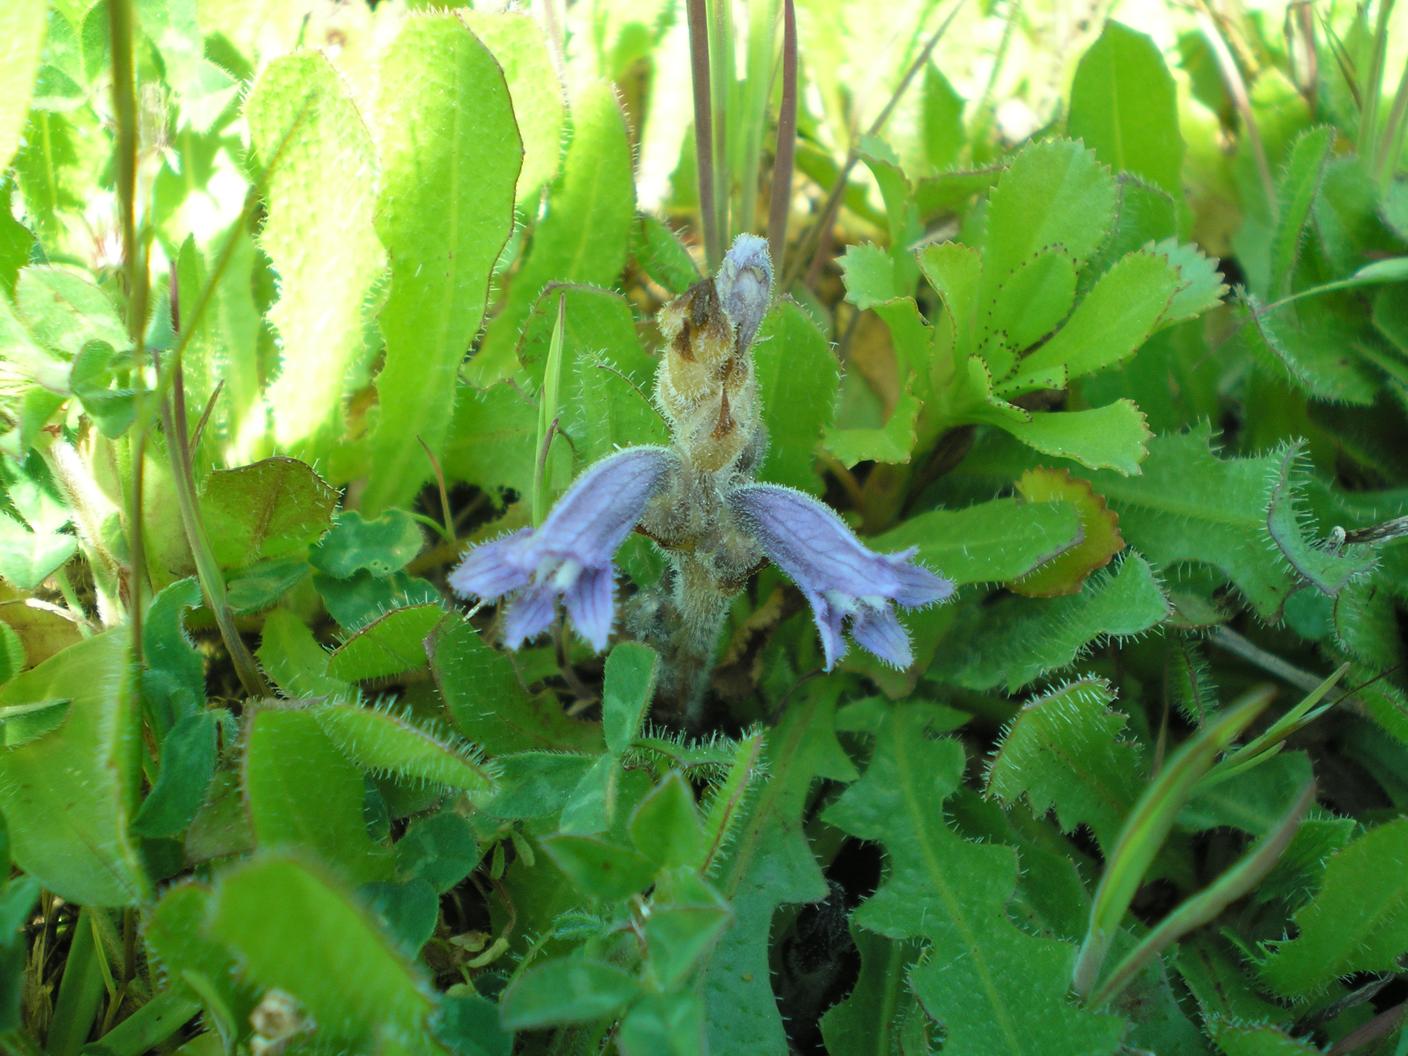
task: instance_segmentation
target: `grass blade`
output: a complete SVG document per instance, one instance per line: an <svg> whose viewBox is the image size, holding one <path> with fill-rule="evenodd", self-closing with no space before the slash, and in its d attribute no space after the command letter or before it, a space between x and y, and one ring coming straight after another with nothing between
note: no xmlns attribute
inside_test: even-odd
<svg viewBox="0 0 1408 1056"><path fill-rule="evenodd" d="M1255 695L1222 713L1216 720L1203 726L1169 761L1140 797L1123 826L1093 899L1089 926L1073 971L1073 989L1082 996L1090 994L1118 928L1150 865L1172 828L1177 815L1215 759L1266 706L1267 696Z"/></svg>
<svg viewBox="0 0 1408 1056"><path fill-rule="evenodd" d="M1143 970L1150 960L1189 932L1215 919L1224 909L1247 893L1269 873L1293 838L1305 813L1314 801L1316 788L1313 780L1306 784L1278 823L1241 858L1204 890L1184 901L1139 942L1092 994L1089 1004L1095 1009L1113 998Z"/></svg>

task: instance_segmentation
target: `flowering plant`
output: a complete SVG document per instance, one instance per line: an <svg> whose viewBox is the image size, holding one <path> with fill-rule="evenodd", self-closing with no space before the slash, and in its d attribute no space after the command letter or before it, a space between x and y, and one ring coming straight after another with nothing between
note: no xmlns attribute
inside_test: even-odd
<svg viewBox="0 0 1408 1056"><path fill-rule="evenodd" d="M634 526L648 534L673 560L671 594L650 607L667 619L633 629L664 650L669 680L692 701L700 695L727 602L766 555L793 581L809 603L820 635L827 672L847 652L842 630L847 620L855 642L892 667L907 667L912 659L908 637L893 607L914 608L949 599L955 585L914 560L917 547L891 554L874 553L827 505L796 489L752 482L766 442L750 350L772 295L772 268L765 241L747 234L738 236L714 278L705 278L663 308L659 318L667 346L654 397L673 434L673 448L632 447L608 456L582 472L541 524L473 547L450 577L450 585L462 595L493 601L507 596L502 637L513 650L548 628L559 596L578 633L598 652L605 648L614 622L613 556Z"/></svg>

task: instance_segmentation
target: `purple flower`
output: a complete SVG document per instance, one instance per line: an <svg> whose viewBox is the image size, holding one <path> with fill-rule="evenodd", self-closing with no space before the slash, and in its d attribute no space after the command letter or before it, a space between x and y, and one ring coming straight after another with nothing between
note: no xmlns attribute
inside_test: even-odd
<svg viewBox="0 0 1408 1056"><path fill-rule="evenodd" d="M449 577L450 586L459 594L491 601L512 594L504 623L505 642L512 650L546 630L553 618L556 598L561 596L577 632L599 652L606 647L614 616L613 557L678 460L668 449L653 447L633 447L603 459L581 474L535 531L526 528L473 548Z"/></svg>
<svg viewBox="0 0 1408 1056"><path fill-rule="evenodd" d="M827 671L846 652L842 623L849 618L851 634L858 644L894 668L908 667L913 659L908 636L895 615L893 603L909 609L948 599L955 585L912 561L917 547L890 554L875 553L863 544L831 508L804 493L783 486L756 484L738 487L729 494L729 502L769 558L797 585L811 606L822 641Z"/></svg>

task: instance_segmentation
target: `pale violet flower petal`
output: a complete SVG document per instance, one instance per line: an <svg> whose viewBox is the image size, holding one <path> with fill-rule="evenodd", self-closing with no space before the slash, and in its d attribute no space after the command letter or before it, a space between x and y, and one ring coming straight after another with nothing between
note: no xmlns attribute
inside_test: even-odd
<svg viewBox="0 0 1408 1056"><path fill-rule="evenodd" d="M524 642L535 638L548 629L552 622L554 614L555 589L551 583L538 582L533 584L510 599L504 615L504 637L507 647L515 650L521 647Z"/></svg>
<svg viewBox="0 0 1408 1056"><path fill-rule="evenodd" d="M826 670L830 670L847 652L848 647L843 635L843 623L845 611L832 606L826 597L807 590L802 590L812 609L814 618L822 643Z"/></svg>
<svg viewBox="0 0 1408 1056"><path fill-rule="evenodd" d="M614 617L613 578L610 569L587 569L577 579L576 583L564 592L564 604L575 629L598 653L605 649L611 630Z"/></svg>
<svg viewBox="0 0 1408 1056"><path fill-rule="evenodd" d="M811 605L821 637L828 671L845 649L839 630L846 619L856 642L887 663L906 667L912 660L908 639L893 612L893 604L909 609L949 598L954 584L913 561L914 549L892 554L877 553L865 545L830 507L804 493L778 485L755 484L738 487L729 494L729 502L768 557L799 587Z"/></svg>
<svg viewBox="0 0 1408 1056"><path fill-rule="evenodd" d="M523 549L531 533L525 528L473 548L449 577L449 585L457 593L464 596L476 596L490 602L527 585L532 579L532 566L523 560Z"/></svg>
<svg viewBox="0 0 1408 1056"><path fill-rule="evenodd" d="M884 662L897 669L907 668L913 661L909 637L889 605L876 608L864 607L854 618L851 625L851 632L857 643Z"/></svg>
<svg viewBox="0 0 1408 1056"><path fill-rule="evenodd" d="M525 529L471 549L450 577L450 584L459 594L493 600L508 595L504 624L505 644L514 649L543 632L551 624L557 598L562 597L577 631L597 650L605 649L614 613L612 590L614 555L678 462L675 455L663 448L637 446L606 457L580 475L537 529Z"/></svg>

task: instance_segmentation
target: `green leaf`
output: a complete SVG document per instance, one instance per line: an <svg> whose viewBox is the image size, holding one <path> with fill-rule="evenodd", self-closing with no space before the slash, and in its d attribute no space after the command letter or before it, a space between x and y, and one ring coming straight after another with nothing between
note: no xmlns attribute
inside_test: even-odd
<svg viewBox="0 0 1408 1056"><path fill-rule="evenodd" d="M686 992L666 995L647 995L633 1005L621 1023L618 1038L623 1056L705 1056L702 1003L697 994Z"/></svg>
<svg viewBox="0 0 1408 1056"><path fill-rule="evenodd" d="M759 393L769 440L767 454L758 473L759 479L790 486L818 495L822 483L815 469L815 453L823 432L831 425L839 380L838 363L821 331L802 307L786 299L765 317L752 350Z"/></svg>
<svg viewBox="0 0 1408 1056"><path fill-rule="evenodd" d="M1156 45L1148 37L1112 20L1080 60L1071 88L1067 132L1093 150L1098 158L1117 170L1127 170L1144 177L1182 201L1183 195L1181 173L1184 145L1179 129L1176 88Z"/></svg>
<svg viewBox="0 0 1408 1056"><path fill-rule="evenodd" d="M1024 263L1003 282L991 307L990 315L984 324L985 334L996 333L1005 336L1011 348L1018 350L1027 348L1052 332L1069 313L1075 297L1077 276L1074 261L1061 249L1051 249L1037 254ZM1010 356L1000 361L990 354L985 357L995 377L1005 376L1012 367Z"/></svg>
<svg viewBox="0 0 1408 1056"><path fill-rule="evenodd" d="M215 556L223 568L240 569L260 561L300 557L330 529L339 494L308 465L292 458L274 457L234 469L213 471L205 482L200 502Z"/></svg>
<svg viewBox="0 0 1408 1056"><path fill-rule="evenodd" d="M639 731L640 725L653 697L659 661L657 654L648 646L632 642L624 642L614 647L606 659L602 700L602 725L608 751L618 757L624 753Z"/></svg>
<svg viewBox="0 0 1408 1056"><path fill-rule="evenodd" d="M1131 552L1110 571L1103 571L1089 578L1080 593L1047 600L1005 599L977 614L965 613L955 635L950 637L931 676L976 689L984 689L1003 684L1013 693L1042 675L1066 667L1098 641L1139 634L1160 624L1169 615L1168 602L1151 568L1142 556Z"/></svg>
<svg viewBox="0 0 1408 1056"><path fill-rule="evenodd" d="M1128 542L1166 569L1187 561L1201 561L1216 567L1237 587L1263 619L1279 619L1287 599L1298 584L1298 567L1327 585L1351 578L1369 555L1347 554L1339 558L1309 542L1294 503L1305 476L1298 464L1299 449L1294 447L1256 457L1219 459L1210 451L1211 435L1207 425L1186 432L1156 437L1150 444L1150 454L1137 477L1103 473L1085 475L1119 515L1121 532Z"/></svg>
<svg viewBox="0 0 1408 1056"><path fill-rule="evenodd" d="M702 955L706 953L732 918L729 907L712 888L691 869L682 868L662 875L657 884L645 928L650 968L662 987L672 990L680 987Z"/></svg>
<svg viewBox="0 0 1408 1056"><path fill-rule="evenodd" d="M406 879L424 879L438 892L442 894L457 885L476 867L482 855L469 820L452 810L446 809L412 822L394 847L397 872Z"/></svg>
<svg viewBox="0 0 1408 1056"><path fill-rule="evenodd" d="M989 293L1037 252L1059 245L1078 266L1093 254L1107 234L1114 219L1116 199L1114 179L1090 150L1073 141L1048 140L1032 143L1016 154L998 181L989 198L984 245L983 284Z"/></svg>
<svg viewBox="0 0 1408 1056"><path fill-rule="evenodd" d="M308 577L312 571L305 558L260 562L232 576L227 585L227 600L235 614L246 615L261 612L273 606L294 587Z"/></svg>
<svg viewBox="0 0 1408 1056"><path fill-rule="evenodd" d="M1152 436L1144 415L1131 400L1121 399L1102 407L1078 411L1032 413L1027 421L1000 421L1000 427L1029 446L1044 453L1073 460L1090 469L1112 469L1125 476L1138 474L1148 451L1148 443Z"/></svg>
<svg viewBox="0 0 1408 1056"><path fill-rule="evenodd" d="M599 757L544 751L527 751L501 756L496 759L499 794L477 805L489 817L507 820L548 817L560 813L572 803L586 775L598 761Z"/></svg>
<svg viewBox="0 0 1408 1056"><path fill-rule="evenodd" d="M469 792L485 793L493 788L493 780L475 748L437 731L414 724L409 718L395 715L384 709L374 709L352 704L327 704L316 708L312 712L322 730L345 756L361 769L379 776L391 776Z"/></svg>
<svg viewBox="0 0 1408 1056"><path fill-rule="evenodd" d="M1120 738L1127 718L1110 707L1116 695L1105 681L1087 678L1048 692L1027 702L1006 728L987 770L987 793L1007 805L1024 795L1038 817L1054 809L1063 832L1073 833L1080 825L1088 826L1105 852L1112 848L1124 818L1137 797L1141 781L1140 753L1137 744Z"/></svg>
<svg viewBox="0 0 1408 1056"><path fill-rule="evenodd" d="M411 576L403 571L396 571L384 576L378 576L364 569L345 579L338 579L316 572L311 580L328 613L345 632L358 632L393 610L428 605L439 605L443 600L433 584L423 578ZM363 653L358 659L365 659L375 654Z"/></svg>
<svg viewBox="0 0 1408 1056"><path fill-rule="evenodd" d="M311 711L265 710L257 712L248 728L243 777L246 802L258 846L262 848L290 847L318 857L322 862L341 871L350 882L357 883L387 878L390 856L385 848L372 843L363 814L364 778L323 731L317 718Z"/></svg>
<svg viewBox="0 0 1408 1056"><path fill-rule="evenodd" d="M1179 273L1164 256L1150 251L1128 254L1100 277L1058 332L1018 364L1018 382L1023 377L1064 365L1068 379L1073 379L1120 362L1136 352L1166 313L1180 282ZM1005 383L995 386L999 396L1007 391Z"/></svg>
<svg viewBox="0 0 1408 1056"><path fill-rule="evenodd" d="M637 219L634 232L633 253L639 267L654 281L672 295L681 294L700 279L698 268L689 250L681 239L665 222L650 214L641 214Z"/></svg>
<svg viewBox="0 0 1408 1056"><path fill-rule="evenodd" d="M1215 1018L1210 1025L1210 1033L1224 1056L1319 1056L1323 1051L1310 1041L1297 1040L1276 1026L1269 1023L1234 1022Z"/></svg>
<svg viewBox="0 0 1408 1056"><path fill-rule="evenodd" d="M652 881L656 869L650 859L632 849L601 836L558 833L543 839L542 845L548 856L582 894L596 902L609 902L627 898L644 890Z"/></svg>
<svg viewBox="0 0 1408 1056"><path fill-rule="evenodd" d="M289 611L280 609L269 614L264 621L260 646L256 655L265 672L287 697L294 698L350 694L351 689L347 684L328 676L329 654L319 643L306 623Z"/></svg>
<svg viewBox="0 0 1408 1056"><path fill-rule="evenodd" d="M498 1005L471 990L469 984L457 984L442 996L438 1010L432 1018L432 1029L436 1038L446 1045L457 1056L512 1056L513 1036L500 1022Z"/></svg>
<svg viewBox="0 0 1408 1056"><path fill-rule="evenodd" d="M386 346L383 368L377 377L378 415L371 439L372 474L361 504L369 513L409 500L432 471L420 443L438 456L449 432L457 372L483 319L492 269L512 230L515 187L524 155L504 75L489 50L452 15L410 19L381 58L378 110L381 180L375 228L391 260L391 288L379 319ZM473 108L461 105L466 97L476 100Z"/></svg>
<svg viewBox="0 0 1408 1056"><path fill-rule="evenodd" d="M904 1045L916 1028L922 1033L929 1022L921 1007L908 989L907 980L921 949L920 943L892 940L858 927L853 922L848 929L860 956L860 971L854 988L848 996L828 1009L821 1021L821 1032L830 1052L844 1052L856 1055L887 1056L897 1051L909 1051Z"/></svg>
<svg viewBox="0 0 1408 1056"><path fill-rule="evenodd" d="M23 670L27 664L27 660L24 644L18 633L7 623L0 622L0 686L4 685Z"/></svg>
<svg viewBox="0 0 1408 1056"><path fill-rule="evenodd" d="M1178 814L1213 762L1255 718L1266 705L1266 696L1253 696L1200 727L1152 778L1125 819L1092 900L1089 925L1072 978L1073 988L1083 996L1089 995L1118 930L1155 857L1172 830Z"/></svg>
<svg viewBox="0 0 1408 1056"><path fill-rule="evenodd" d="M1340 977L1357 972L1392 971L1401 955L1408 950L1408 819L1398 818L1365 832L1329 859L1318 895L1293 916L1298 932L1295 938L1275 943L1261 967L1261 976L1276 992L1287 997L1306 998L1320 994Z"/></svg>
<svg viewBox="0 0 1408 1056"><path fill-rule="evenodd" d="M1194 245L1179 242L1170 238L1158 242L1150 248L1152 252L1162 255L1178 270L1179 285L1159 327L1195 318L1217 306L1228 291L1217 264Z"/></svg>
<svg viewBox="0 0 1408 1056"><path fill-rule="evenodd" d="M387 510L377 518L369 520L356 511L343 511L335 517L333 527L310 553L310 561L314 567L334 577L345 579L364 569L376 576L385 576L404 567L416 556L423 544L422 530L412 516L404 510Z"/></svg>
<svg viewBox="0 0 1408 1056"><path fill-rule="evenodd" d="M184 612L201 604L203 599L199 582L194 578L187 578L168 585L152 600L143 629L143 644L147 667L139 676L145 702L159 735L164 736L178 721L201 712L206 702L204 663L200 654L186 633L183 623Z"/></svg>
<svg viewBox="0 0 1408 1056"><path fill-rule="evenodd" d="M102 342L117 351L131 348L131 341L109 294L99 287L88 274L75 269L51 265L32 265L22 269L17 278L14 304L38 343L45 348L76 357L89 342Z"/></svg>
<svg viewBox="0 0 1408 1056"><path fill-rule="evenodd" d="M35 531L4 514L0 514L0 576L21 590L32 591L77 553L78 541L75 536L59 532Z"/></svg>
<svg viewBox="0 0 1408 1056"><path fill-rule="evenodd" d="M522 141L522 166L517 179L516 196L519 211L531 214L541 187L556 176L561 160L565 114L562 86L552 62L548 42L537 20L525 12L510 11L498 12L462 10L455 12L490 51L503 72L511 99L513 118Z"/></svg>
<svg viewBox="0 0 1408 1056"><path fill-rule="evenodd" d="M735 916L704 964L702 984L708 1050L748 1056L770 1056L785 1049L785 1033L770 982L770 940L773 918L781 906L826 898L827 887L805 836L801 821L813 782L821 778L852 779L856 770L838 743L833 728L834 701L814 695L792 703L769 739L764 759L759 758L761 734L740 743L740 763L732 779L719 786L710 801L705 828L711 841L709 873ZM759 763L768 766L768 780L754 792Z"/></svg>
<svg viewBox="0 0 1408 1056"><path fill-rule="evenodd" d="M696 865L704 851L704 833L692 790L678 770L672 770L639 804L630 817L627 827L635 847L659 868Z"/></svg>
<svg viewBox="0 0 1408 1056"><path fill-rule="evenodd" d="M603 735L597 726L567 717L555 695L545 694L530 698L509 658L486 644L472 625L464 620L450 619L430 643L431 669L454 725L464 736L493 756L532 749L601 752Z"/></svg>
<svg viewBox="0 0 1408 1056"><path fill-rule="evenodd" d="M238 1036L244 1029L256 1001L256 994L251 984L240 980L233 951L204 933L204 924L211 897L211 889L201 884L186 882L167 889L150 914L143 932L149 956L176 988L196 995L201 1001L207 1020L212 1022L224 1037Z"/></svg>
<svg viewBox="0 0 1408 1056"><path fill-rule="evenodd" d="M278 298L267 316L280 337L279 375L269 388L269 403L280 410L273 418L273 434L280 448L313 462L341 439L344 417L344 383L362 354L364 339L364 302L384 267L384 252L373 227L376 187L376 161L371 136L338 74L322 53L307 52L275 59L262 71L243 107L254 151L265 170L264 185L267 214L259 242L278 278Z"/></svg>
<svg viewBox="0 0 1408 1056"><path fill-rule="evenodd" d="M885 552L918 545L920 562L960 585L987 582L1003 582L1023 576L1076 546L1081 540L1080 520L1076 507L1064 502L1027 503L1015 498L1002 498L956 510L932 510L908 519L899 526L869 541L874 548Z"/></svg>
<svg viewBox="0 0 1408 1056"><path fill-rule="evenodd" d="M624 446L667 443L668 437L664 422L650 401L656 360L642 349L631 307L618 293L585 286L552 285L543 290L526 322L518 352L528 375L545 394L545 370L560 299L565 302L562 360L558 404L559 426L571 441L579 466L584 466Z"/></svg>
<svg viewBox="0 0 1408 1056"><path fill-rule="evenodd" d="M571 115L571 139L560 178L549 193L547 214L536 225L523 266L512 277L502 311L491 321L480 350L468 367L468 376L480 388L512 375L517 336L545 284L554 281L608 286L614 284L625 264L634 214L634 185L631 150L623 117L611 86L597 81L574 97Z"/></svg>
<svg viewBox="0 0 1408 1056"><path fill-rule="evenodd" d="M494 495L510 490L524 496L531 493L536 456L534 444L537 421L536 403L512 382L502 382L481 390L463 385L456 398L454 414L443 458L443 468L449 480L466 482Z"/></svg>
<svg viewBox="0 0 1408 1056"><path fill-rule="evenodd" d="M18 146L28 113L32 89L39 66L45 34L46 2L8 4L0 14L0 101L0 165L0 171L7 170Z"/></svg>
<svg viewBox="0 0 1408 1056"><path fill-rule="evenodd" d="M370 1046L377 1038L421 1039L419 1050L429 1055L444 1051L426 1039L425 1023L432 1006L428 983L344 888L308 864L280 855L264 855L230 869L217 882L207 914L206 933L236 952L243 977L264 990L276 987L292 995L317 1026L319 1038Z"/></svg>
<svg viewBox="0 0 1408 1056"><path fill-rule="evenodd" d="M138 793L138 720L126 633L121 628L81 641L10 681L0 692L0 707L64 698L71 702L61 727L15 749L0 750L0 808L5 815L14 863L60 897L87 906L128 906L150 897L151 888L138 847L128 832Z"/></svg>
<svg viewBox="0 0 1408 1056"><path fill-rule="evenodd" d="M161 741L161 764L157 779L133 820L132 827L140 835L153 838L178 836L192 821L202 804L215 772L217 719L212 711L184 715Z"/></svg>
<svg viewBox="0 0 1408 1056"><path fill-rule="evenodd" d="M329 655L328 675L345 682L357 682L389 677L424 667L427 663L426 640L448 616L441 604L431 602L392 609L359 629Z"/></svg>
<svg viewBox="0 0 1408 1056"><path fill-rule="evenodd" d="M111 346L101 341L90 341L85 343L74 361L70 376L70 386L89 417L93 419L102 434L111 439L121 436L135 419L137 390L122 381L122 375L130 375L131 363L126 356L117 356Z"/></svg>
<svg viewBox="0 0 1408 1056"><path fill-rule="evenodd" d="M921 709L897 704L878 733L870 762L863 775L825 813L826 820L855 836L884 843L889 870L879 889L854 911L855 924L893 939L924 938L933 950L910 971L909 984L929 1015L945 1026L944 1051L956 1054L1039 1053L1043 1055L1115 1053L1125 1025L1118 1019L1081 1010L1068 1000L1067 988L1075 951L1070 944L1029 934L1015 925L1006 911L1016 886L1017 858L1011 847L968 842L948 826L939 805L958 788L965 757L958 741L926 737Z"/></svg>
<svg viewBox="0 0 1408 1056"><path fill-rule="evenodd" d="M1323 126L1303 132L1294 142L1284 169L1277 182L1278 218L1271 247L1271 266L1269 295L1274 298L1289 294L1316 198L1319 194L1336 133L1333 128Z"/></svg>
<svg viewBox="0 0 1408 1056"><path fill-rule="evenodd" d="M825 429L823 442L826 450L849 468L863 461L872 461L895 464L908 462L916 444L916 425L923 405L908 385L901 392L884 425L880 427L852 427L830 426Z"/></svg>
<svg viewBox="0 0 1408 1056"><path fill-rule="evenodd" d="M1278 377L1320 400L1367 406L1374 402L1381 384L1363 362L1359 351L1340 340L1343 324L1339 319L1308 306L1302 309L1268 307L1253 295L1239 291L1236 313L1241 322L1233 346Z"/></svg>
<svg viewBox="0 0 1408 1056"><path fill-rule="evenodd" d="M501 1018L505 1026L515 1030L529 1030L564 1024L583 1023L604 1018L619 1010L638 994L639 985L633 976L611 964L585 957L556 958L531 967L506 988L502 999Z"/></svg>
<svg viewBox="0 0 1408 1056"><path fill-rule="evenodd" d="M911 291L901 289L895 273L894 259L882 248L871 243L849 245L839 261L847 293L846 298L860 310L865 310L898 297L904 296Z"/></svg>

